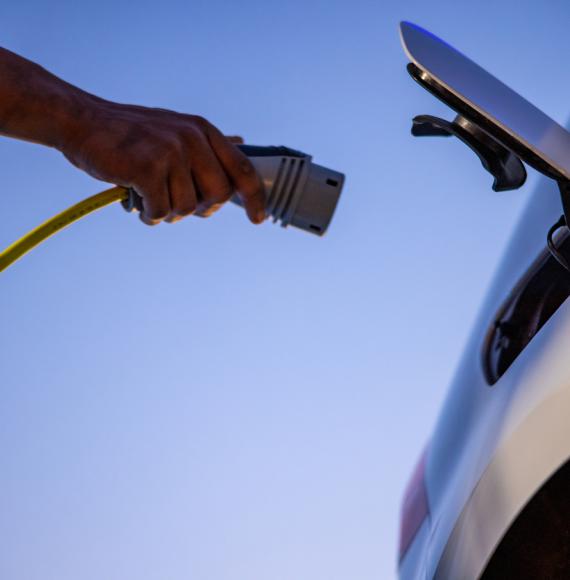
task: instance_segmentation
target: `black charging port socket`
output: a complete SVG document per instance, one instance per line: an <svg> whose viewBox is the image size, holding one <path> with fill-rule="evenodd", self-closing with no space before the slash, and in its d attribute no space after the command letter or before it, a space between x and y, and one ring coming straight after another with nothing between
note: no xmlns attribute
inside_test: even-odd
<svg viewBox="0 0 570 580"><path fill-rule="evenodd" d="M483 367L488 384L494 385L544 325L570 295L570 274L555 258L546 247L519 281L496 315L487 333L483 351ZM570 232L564 227L556 242L558 252L570 260Z"/></svg>

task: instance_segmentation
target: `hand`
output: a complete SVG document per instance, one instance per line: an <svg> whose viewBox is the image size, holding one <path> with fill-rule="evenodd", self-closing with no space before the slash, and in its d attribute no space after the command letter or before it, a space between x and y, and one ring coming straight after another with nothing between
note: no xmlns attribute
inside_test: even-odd
<svg viewBox="0 0 570 580"><path fill-rule="evenodd" d="M240 196L249 218L254 223L261 223L265 217L265 196L262 183L250 161L234 144L242 142L240 137L227 138L215 127L203 118L167 110L112 103L102 101L90 106L75 125L60 149L71 162L97 179L134 189L142 197L143 209L139 217L146 225L156 225L163 220L172 223L192 214L202 217L209 217L236 193Z"/></svg>

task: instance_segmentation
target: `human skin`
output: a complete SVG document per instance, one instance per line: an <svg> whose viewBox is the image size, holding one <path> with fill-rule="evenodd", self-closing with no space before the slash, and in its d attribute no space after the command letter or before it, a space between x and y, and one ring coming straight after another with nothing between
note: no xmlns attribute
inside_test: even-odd
<svg viewBox="0 0 570 580"><path fill-rule="evenodd" d="M249 159L234 145L242 139L225 137L216 127L202 117L161 109L111 102L86 92L60 79L38 65L0 47L0 134L41 144L58 149L74 165L100 180L134 189L142 198L141 220L149 226L165 221L172 223L192 214L208 218L235 194L239 195L251 222L260 224L265 217L263 186Z"/></svg>

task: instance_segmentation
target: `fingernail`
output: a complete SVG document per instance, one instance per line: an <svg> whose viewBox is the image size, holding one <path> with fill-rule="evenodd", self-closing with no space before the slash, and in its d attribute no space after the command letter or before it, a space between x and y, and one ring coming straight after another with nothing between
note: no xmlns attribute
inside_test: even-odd
<svg viewBox="0 0 570 580"><path fill-rule="evenodd" d="M257 223L261 223L265 220L266 216L265 210L264 208L260 208L256 213L256 219Z"/></svg>

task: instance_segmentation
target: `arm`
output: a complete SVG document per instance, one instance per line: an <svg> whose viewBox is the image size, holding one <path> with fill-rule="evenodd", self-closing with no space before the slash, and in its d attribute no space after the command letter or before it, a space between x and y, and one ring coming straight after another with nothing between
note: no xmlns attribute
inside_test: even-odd
<svg viewBox="0 0 570 580"><path fill-rule="evenodd" d="M39 66L7 50L0 48L0 134L57 148L76 166L98 179L126 187L133 187L143 199L142 221L152 226L162 220L173 222L193 213L204 217L212 214L237 191L252 223L260 223L264 218L264 194L261 182L248 158L211 124L203 118L166 110L114 103L92 95L58 78Z"/></svg>

